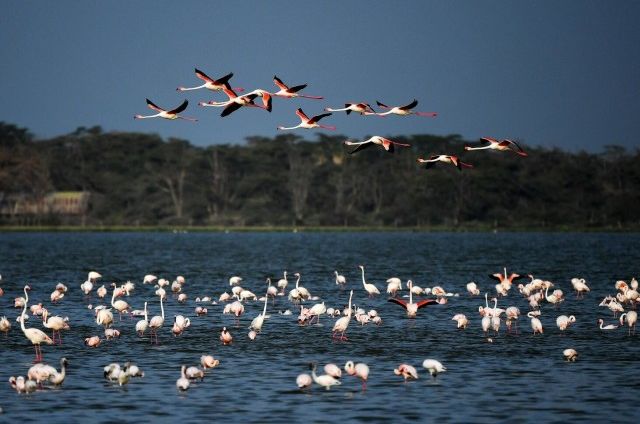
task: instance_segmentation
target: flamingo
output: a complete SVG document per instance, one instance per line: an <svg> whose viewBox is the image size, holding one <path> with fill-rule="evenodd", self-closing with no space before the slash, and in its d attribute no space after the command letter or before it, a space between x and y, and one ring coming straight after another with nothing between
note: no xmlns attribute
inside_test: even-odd
<svg viewBox="0 0 640 424"><path fill-rule="evenodd" d="M112 307L118 311L120 320L122 319L121 317L122 313L126 313L129 308L130 308L129 304L125 301L121 300L118 300L114 302L114 300L116 296L116 292L115 283L111 284L114 288L112 296L111 303Z"/></svg>
<svg viewBox="0 0 640 424"><path fill-rule="evenodd" d="M287 272L285 269L284 274L284 275L282 279L278 280L277 285L277 287L281 289L281 294L284 294L284 292L288 284L287 276Z"/></svg>
<svg viewBox="0 0 640 424"><path fill-rule="evenodd" d="M403 363L398 366L398 368L394 369L394 374L403 376L405 382L410 379L418 379L418 377L417 370L413 366L406 364Z"/></svg>
<svg viewBox="0 0 640 424"><path fill-rule="evenodd" d="M502 151L510 151L514 153L524 157L529 156L519 145L519 144L512 140L504 139L501 141L488 137L484 137L479 140L490 143L488 145L476 147L464 146L465 151L477 150L481 150L488 149Z"/></svg>
<svg viewBox="0 0 640 424"><path fill-rule="evenodd" d="M50 345L53 344L53 340L47 336L44 332L38 329L34 328L25 328L25 320L21 318L20 322L21 328L24 334L29 340L34 345L36 353L36 357L35 361L38 362L42 360L41 343L45 343ZM25 285L23 290L25 295L25 301L23 309L21 316L24 317L26 313L28 302L29 297L27 291L31 289L29 285Z"/></svg>
<svg viewBox="0 0 640 424"><path fill-rule="evenodd" d="M231 344L233 339L230 332L225 328L227 327L223 327L223 328L220 335L220 340L222 341L223 345L227 345Z"/></svg>
<svg viewBox="0 0 640 424"><path fill-rule="evenodd" d="M432 359L425 359L422 364L424 368L426 368L429 372L431 376L435 378L440 373L446 372L447 371L446 367L444 367L442 363L436 360Z"/></svg>
<svg viewBox="0 0 640 424"><path fill-rule="evenodd" d="M213 356L209 355L205 355L201 356L201 364L204 369L214 368L219 365L220 361L214 358Z"/></svg>
<svg viewBox="0 0 640 424"><path fill-rule="evenodd" d="M345 111L348 116L352 112L359 113L362 115L375 115L379 116L375 110L367 103L345 103L345 108L334 108L326 107L324 110L328 112L334 112Z"/></svg>
<svg viewBox="0 0 640 424"><path fill-rule="evenodd" d="M6 317L7 316L2 316L0 319L0 332L4 332L5 334L5 336L6 338L11 327L11 323L10 322Z"/></svg>
<svg viewBox="0 0 640 424"><path fill-rule="evenodd" d="M265 319L267 306L268 302L268 296L265 296L265 302L264 307L262 313L255 317L252 321L249 327L251 329L259 333L260 332L263 325Z"/></svg>
<svg viewBox="0 0 640 424"><path fill-rule="evenodd" d="M102 307L102 309L97 310L96 313L96 322L98 325L102 325L106 328L108 328L113 322L113 315L110 309L104 309L104 307Z"/></svg>
<svg viewBox="0 0 640 424"><path fill-rule="evenodd" d="M204 377L204 371L194 366L190 366L185 370L185 374L188 379L192 380L199 379L202 381Z"/></svg>
<svg viewBox="0 0 640 424"><path fill-rule="evenodd" d="M337 128L334 126L330 126L318 124L318 121L325 117L333 115L330 113L326 113L314 116L310 118L305 114L301 108L296 109L296 115L300 118L301 122L297 125L292 127L277 126L277 130L290 130L299 128L310 129L317 128L321 128L329 130L334 130Z"/></svg>
<svg viewBox="0 0 640 424"><path fill-rule="evenodd" d="M101 340L99 336L92 336L84 339L84 344L89 347L96 348L101 344Z"/></svg>
<svg viewBox="0 0 640 424"><path fill-rule="evenodd" d="M437 116L437 112L417 112L410 110L418 106L418 102L415 98L411 103L403 106L399 106L391 107L384 104L376 100L377 105L385 109L389 109L388 111L381 113L376 114L379 116L383 116L393 114L401 116L414 115L426 117L433 117Z"/></svg>
<svg viewBox="0 0 640 424"><path fill-rule="evenodd" d="M268 298L270 295L275 302L275 298L277 295L277 288L274 286L272 286L271 279L269 278L268 277L266 281L268 285L266 295Z"/></svg>
<svg viewBox="0 0 640 424"><path fill-rule="evenodd" d="M395 149L395 145L406 147L410 147L410 145L408 144L396 142L380 136L373 136L366 140L360 142L356 142L348 140L344 141L343 145L354 146L358 146L353 150L348 153L353 154L361 150L365 149L374 145L378 145L383 147L386 152L393 153Z"/></svg>
<svg viewBox="0 0 640 424"><path fill-rule="evenodd" d="M103 284L100 288L98 288L96 292L99 298L103 298L106 296L107 292L107 290Z"/></svg>
<svg viewBox="0 0 640 424"><path fill-rule="evenodd" d="M313 382L312 377L308 374L303 373L303 374L298 375L296 379L296 384L298 388L303 389L311 386Z"/></svg>
<svg viewBox="0 0 640 424"><path fill-rule="evenodd" d="M160 295L161 316L154 316L149 322L148 326L151 331L151 336L150 341L152 342L154 334L156 340L156 344L158 344L158 340L157 331L164 325L165 315L163 305L163 299Z"/></svg>
<svg viewBox="0 0 640 424"><path fill-rule="evenodd" d="M58 336L59 344L62 344L62 341L60 331L64 329L67 330L69 329L69 325L67 324L68 318L63 318L59 316L55 316L51 317L48 316L48 311L45 309L42 316L43 322L44 327L48 328L52 330L52 339L55 344L55 335L57 332Z"/></svg>
<svg viewBox="0 0 640 424"><path fill-rule="evenodd" d="M568 361L574 362L577 358L578 357L578 353L575 349L569 348L570 349L566 349L563 351L563 355L566 359Z"/></svg>
<svg viewBox="0 0 640 424"><path fill-rule="evenodd" d="M344 275L339 274L337 270L334 271L336 278L335 276L335 281L337 285L345 285L346 283L346 279Z"/></svg>
<svg viewBox="0 0 640 424"><path fill-rule="evenodd" d="M332 363L329 363L324 366L324 369L325 373L335 378L340 379L342 375L342 372L340 368L336 365Z"/></svg>
<svg viewBox="0 0 640 424"><path fill-rule="evenodd" d="M326 374L319 376L316 375L316 364L314 363L309 366L312 371L312 377L314 382L319 385L326 388L328 391L332 386L341 384L340 380L330 375Z"/></svg>
<svg viewBox="0 0 640 424"><path fill-rule="evenodd" d="M320 315L326 313L327 309L325 305L325 304L324 300L322 303L318 303L309 309L309 314L311 318L308 323L311 323L311 319L316 318L316 323L319 324L319 319Z"/></svg>
<svg viewBox="0 0 640 424"><path fill-rule="evenodd" d="M213 91L221 91L225 86L229 86L229 81L233 75L233 73L230 73L224 76L217 79L212 78L207 75L199 69L195 68L195 73L196 77L205 82L203 84L198 86L192 87L185 87L181 86L175 89L178 91L187 91L196 90L204 88ZM239 87L233 89L237 91L241 92L245 89Z"/></svg>
<svg viewBox="0 0 640 424"><path fill-rule="evenodd" d="M527 315L531 320L531 326L533 330L533 334L535 335L537 333L543 334L543 329L541 321L534 315L533 311L527 313Z"/></svg>
<svg viewBox="0 0 640 424"><path fill-rule="evenodd" d="M425 168L428 169L434 166L438 162L453 164L461 172L463 167L469 168L473 168L473 165L463 162L456 156L450 155L433 155L426 159L420 157L416 159L418 163L425 164Z"/></svg>
<svg viewBox="0 0 640 424"><path fill-rule="evenodd" d="M146 99L147 104L149 108L158 112L157 114L153 115L140 115L138 114L134 116L134 119L162 118L171 120L180 119L196 122L198 120L194 118L184 117L179 115L179 113L185 110L188 105L188 101L186 100L179 106L173 109L168 111L161 108L148 99Z"/></svg>
<svg viewBox="0 0 640 424"><path fill-rule="evenodd" d="M610 325L603 326L604 322L603 319L599 319L598 321L599 327L602 330L614 330L618 328L618 325L608 324Z"/></svg>
<svg viewBox="0 0 640 424"><path fill-rule="evenodd" d="M363 389L366 389L366 384L368 377L370 371L368 365L361 363L356 364L352 361L347 361L344 368L348 375L350 375L361 379L363 383Z"/></svg>
<svg viewBox="0 0 640 424"><path fill-rule="evenodd" d="M557 316L556 323L558 327L561 331L567 330L568 326L576 321L576 319L574 315L572 315L568 317L566 315L562 315L558 317Z"/></svg>
<svg viewBox="0 0 640 424"><path fill-rule="evenodd" d="M332 338L336 338L337 333L339 332L341 333L340 340L347 340L347 337L343 336L348 327L351 319L352 313L351 305L353 290L351 290L349 300L348 306L348 310L346 315L340 318L335 322L332 332Z"/></svg>
<svg viewBox="0 0 640 424"><path fill-rule="evenodd" d="M633 311L629 311L620 315L619 319L620 321L620 325L623 326L624 324L624 319L626 316L626 320L628 327L629 325L629 334L630 336L633 328L633 334L635 334L635 327L637 320L637 316L638 318L637 312Z"/></svg>
<svg viewBox="0 0 640 424"><path fill-rule="evenodd" d="M290 87L283 83L278 77L274 75L273 80L274 83L280 90L272 95L285 98L296 98L296 97L320 100L324 98L321 96L314 96L299 94L298 92L307 87L307 84L298 85L296 86Z"/></svg>
<svg viewBox="0 0 640 424"><path fill-rule="evenodd" d="M425 299L421 300L414 304L412 300L413 293L411 289L413 285L412 281L410 280L406 283L409 288L409 302L407 302L403 299L391 298L387 301L395 303L401 306L406 310L408 318L415 318L417 314L418 309L426 306L432 304L437 303L437 301L432 299Z"/></svg>
<svg viewBox="0 0 640 424"><path fill-rule="evenodd" d="M379 290L377 288L374 284L366 283L364 276L364 267L363 265L359 265L360 270L361 268L362 276L362 281L364 289L366 290L369 295L370 299L371 298L375 295L380 294Z"/></svg>
<svg viewBox="0 0 640 424"><path fill-rule="evenodd" d="M583 278L571 278L571 283L573 287L576 292L576 298L579 298L584 297L584 293L586 292L590 292L590 289L587 284L585 279Z"/></svg>
<svg viewBox="0 0 640 424"><path fill-rule="evenodd" d="M242 282L242 278L238 276L233 276L229 278L229 285L231 286L238 285Z"/></svg>
<svg viewBox="0 0 640 424"><path fill-rule="evenodd" d="M150 274L148 274L144 276L143 280L143 284L145 284L152 283L158 279L159 278L154 275Z"/></svg>
<svg viewBox="0 0 640 424"><path fill-rule="evenodd" d="M474 282L469 282L468 284L467 282L466 288L469 294L473 296L474 295L479 295L480 293L480 291L476 283Z"/></svg>
<svg viewBox="0 0 640 424"><path fill-rule="evenodd" d="M269 94L265 92L262 97L263 101L263 105L259 105L253 102L259 96L258 92L254 92L243 95L236 94L230 87L227 86L223 88L223 92L227 95L228 99L227 101L219 102L200 102L199 105L205 107L224 107L224 109L220 116L223 117L227 116L244 106L247 107L256 107L264 109L271 113L271 98Z"/></svg>
<svg viewBox="0 0 640 424"><path fill-rule="evenodd" d="M186 376L186 366L182 364L181 369L181 377L176 381L176 385L177 389L181 391L185 391L189 388L190 384L189 380Z"/></svg>
<svg viewBox="0 0 640 424"><path fill-rule="evenodd" d="M60 360L60 371L54 370L55 371L49 375L48 381L57 386L61 385L64 381L66 376L66 369L68 365L68 360L63 356Z"/></svg>
<svg viewBox="0 0 640 424"><path fill-rule="evenodd" d="M93 287L93 283L89 280L88 280L83 283L82 283L80 287L84 294L87 295L92 291Z"/></svg>
<svg viewBox="0 0 640 424"><path fill-rule="evenodd" d="M401 280L400 279L396 277L391 277L393 278L389 278L386 282L388 283L387 288L387 293L393 297L395 297L397 293L398 290L402 290L401 284Z"/></svg>
<svg viewBox="0 0 640 424"><path fill-rule="evenodd" d="M459 329L461 328L465 330L468 324L468 320L467 317L463 314L457 314L451 319L457 322L457 328Z"/></svg>

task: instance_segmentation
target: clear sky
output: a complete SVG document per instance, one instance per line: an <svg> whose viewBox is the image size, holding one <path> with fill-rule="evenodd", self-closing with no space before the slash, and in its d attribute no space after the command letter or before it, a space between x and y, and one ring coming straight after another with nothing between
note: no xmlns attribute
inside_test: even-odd
<svg viewBox="0 0 640 424"><path fill-rule="evenodd" d="M400 117L383 118L335 114L322 122L339 127L335 133L358 139L367 135L430 134L460 134L470 139L488 136L519 139L527 144L596 151L611 143L636 148L640 134L640 2L636 1L324 1L16 1L3 1L0 17L0 120L29 128L38 138L70 133L79 126L101 125L105 130L142 131L183 138L199 145L241 142L250 135L274 136L278 125L292 126L300 122L293 112L300 106L311 116L327 106L337 107L350 100L403 105L415 98L421 102L416 110L440 112L438 118ZM220 109L198 107L198 100L223 100L225 95L204 90L182 93L174 91L178 85L199 85L194 66L215 77L234 71L233 86L274 90L273 74L291 85L307 83L306 94L326 96L324 101L275 99L272 114L256 109L242 109L225 118L219 118ZM155 120L134 121L134 113L148 114L145 97L169 109L188 99L190 103L185 115L200 118L199 122ZM295 133L314 138L314 133L299 129Z"/></svg>

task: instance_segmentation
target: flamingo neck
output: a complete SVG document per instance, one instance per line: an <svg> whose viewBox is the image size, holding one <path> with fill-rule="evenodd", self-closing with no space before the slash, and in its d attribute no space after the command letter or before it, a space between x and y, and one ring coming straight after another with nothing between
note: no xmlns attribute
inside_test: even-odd
<svg viewBox="0 0 640 424"><path fill-rule="evenodd" d="M299 275L297 276L296 285L296 289L298 288L299 282L301 278L301 276Z"/></svg>
<svg viewBox="0 0 640 424"><path fill-rule="evenodd" d="M268 296L265 296L265 304L263 310L262 316L264 317L266 314L267 304L268 300Z"/></svg>
<svg viewBox="0 0 640 424"><path fill-rule="evenodd" d="M361 267L362 279L363 286L367 287L365 285L364 269L364 267Z"/></svg>
<svg viewBox="0 0 640 424"><path fill-rule="evenodd" d="M25 289L24 287L25 301L22 313L20 317L21 328L23 332L26 332L26 327L24 323L24 317L26 313L28 301L28 296L26 287Z"/></svg>
<svg viewBox="0 0 640 424"><path fill-rule="evenodd" d="M145 302L144 307L144 311L145 321L148 321L147 306L147 302Z"/></svg>
<svg viewBox="0 0 640 424"><path fill-rule="evenodd" d="M165 316L163 305L162 296L160 296L161 315L163 320L164 320Z"/></svg>

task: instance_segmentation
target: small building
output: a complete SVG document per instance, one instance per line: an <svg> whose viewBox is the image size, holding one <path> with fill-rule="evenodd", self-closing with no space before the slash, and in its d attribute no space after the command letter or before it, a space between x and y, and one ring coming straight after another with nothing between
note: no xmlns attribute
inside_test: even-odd
<svg viewBox="0 0 640 424"><path fill-rule="evenodd" d="M20 194L0 194L0 215L18 216L33 215L84 215L88 211L90 192L82 191L80 192L54 192L40 197L36 197L22 193Z"/></svg>

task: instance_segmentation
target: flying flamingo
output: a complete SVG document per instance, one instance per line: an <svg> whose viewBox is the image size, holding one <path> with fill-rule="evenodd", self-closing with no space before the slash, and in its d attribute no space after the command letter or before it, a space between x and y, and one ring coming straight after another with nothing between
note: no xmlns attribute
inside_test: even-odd
<svg viewBox="0 0 640 424"><path fill-rule="evenodd" d="M229 86L228 83L234 73L230 73L216 80L210 77L200 70L195 67L195 73L196 77L204 81L204 84L194 87L183 87L181 86L176 89L178 91L184 91L197 90L203 88L214 91L221 91L225 86ZM239 93L245 90L242 88L238 87L233 89Z"/></svg>
<svg viewBox="0 0 640 424"><path fill-rule="evenodd" d="M410 145L393 141L380 136L374 136L370 138L361 142L355 142L348 140L345 141L344 144L350 146L358 146L348 154L353 154L357 152L366 148L370 147L375 144L383 147L387 152L392 153L394 152L394 146L396 145L406 147L410 147Z"/></svg>
<svg viewBox="0 0 640 424"><path fill-rule="evenodd" d="M36 353L36 362L42 361L41 343L53 344L53 340L40 330L35 328L26 328L24 321L25 321L24 317L26 313L28 301L28 295L27 291L31 289L29 285L24 286L25 301L23 309L21 316L22 318L20 321L21 328L24 334L31 342L34 345Z"/></svg>
<svg viewBox="0 0 640 424"><path fill-rule="evenodd" d="M244 106L247 107L256 107L264 109L271 113L271 96L265 92L262 97L263 101L263 106L254 103L255 98L259 97L259 94L255 92L243 95L238 95L229 87L224 87L223 92L228 96L229 100L221 102L216 102L212 101L208 102L200 102L199 105L205 107L224 107L224 109L220 116L225 117Z"/></svg>
<svg viewBox="0 0 640 424"><path fill-rule="evenodd" d="M480 140L490 144L484 146L474 147L464 145L464 149L467 151L474 150L481 150L488 149L502 151L510 151L524 157L529 155L514 141L508 139L504 139L500 141L489 137L484 137Z"/></svg>
<svg viewBox="0 0 640 424"><path fill-rule="evenodd" d="M377 105L385 109L390 109L386 112L376 114L379 116L383 116L393 114L402 116L413 115L421 116L426 117L433 117L437 116L437 112L417 112L410 110L418 106L418 102L415 98L411 103L403 106L390 107L376 100Z"/></svg>
<svg viewBox="0 0 640 424"><path fill-rule="evenodd" d="M325 111L330 112L334 112L345 111L348 116L352 112L359 113L362 115L375 115L379 116L371 106L367 103L345 103L345 108L328 108L330 107L325 108Z"/></svg>
<svg viewBox="0 0 640 424"><path fill-rule="evenodd" d="M421 300L416 303L413 303L412 298L413 293L411 289L413 285L412 281L410 279L407 284L409 288L409 302L403 299L391 298L387 301L395 303L401 306L406 310L408 318L415 318L418 310L419 309L428 305L431 304L437 303L437 301L432 299L425 299Z"/></svg>
<svg viewBox="0 0 640 424"><path fill-rule="evenodd" d="M347 337L343 335L347 329L351 319L352 312L351 305L353 290L351 290L349 300L348 306L348 310L346 316L340 317L335 323L332 332L332 338L336 338L337 333L341 333L339 340L347 340Z"/></svg>
<svg viewBox="0 0 640 424"><path fill-rule="evenodd" d="M473 168L473 165L463 162L456 156L452 155L432 155L428 159L424 159L420 157L417 160L418 163L425 164L425 168L428 169L434 166L438 162L453 164L461 172L463 167L469 168Z"/></svg>
<svg viewBox="0 0 640 424"><path fill-rule="evenodd" d="M150 341L152 342L154 334L156 340L156 344L158 344L158 340L157 331L163 326L165 315L163 306L162 297L160 297L161 316L154 316L150 321L148 326L151 331L151 336Z"/></svg>
<svg viewBox="0 0 640 424"><path fill-rule="evenodd" d="M178 115L178 114L186 109L188 105L188 101L186 100L179 106L173 109L168 111L159 107L152 102L148 99L146 99L147 104L149 108L158 112L157 114L153 115L140 115L138 114L134 116L134 119L161 118L172 120L178 119L189 120L187 121L197 122L197 119L193 118L185 117Z"/></svg>
<svg viewBox="0 0 640 424"><path fill-rule="evenodd" d="M337 128L334 126L329 126L318 124L318 121L325 117L332 115L332 113L326 113L314 116L310 118L305 114L301 108L296 109L296 115L301 119L301 123L297 125L292 127L288 127L278 126L277 129L280 130L290 130L298 128L312 129L315 128L321 128L329 130L334 130Z"/></svg>
<svg viewBox="0 0 640 424"><path fill-rule="evenodd" d="M298 92L303 89L307 87L307 84L298 85L296 86L290 87L283 83L278 77L274 75L273 79L274 83L280 90L272 95L287 98L297 98L295 97L314 99L323 99L323 96L314 96L299 94Z"/></svg>

